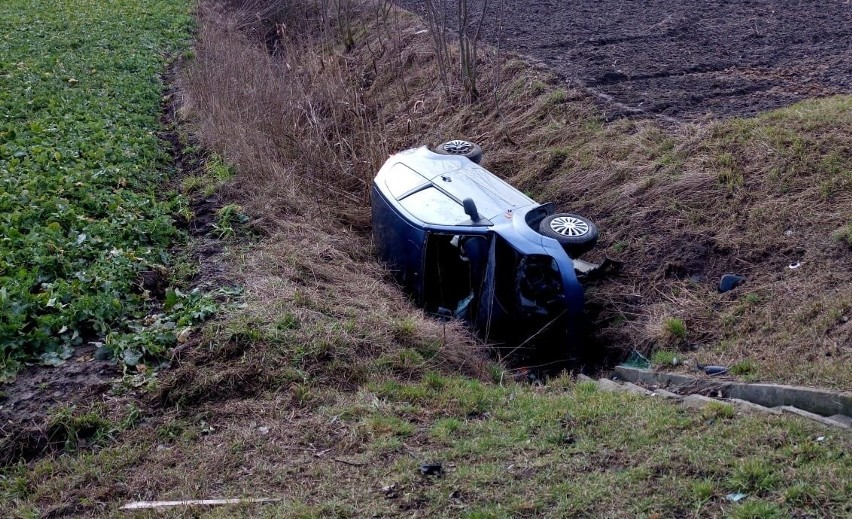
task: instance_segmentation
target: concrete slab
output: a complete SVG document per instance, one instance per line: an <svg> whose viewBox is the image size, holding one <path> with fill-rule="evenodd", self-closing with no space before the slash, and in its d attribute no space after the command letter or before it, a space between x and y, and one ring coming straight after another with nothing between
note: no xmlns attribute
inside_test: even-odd
<svg viewBox="0 0 852 519"><path fill-rule="evenodd" d="M684 407L692 409L702 409L711 403L720 401L713 398L695 394L684 397L681 403Z"/></svg>
<svg viewBox="0 0 852 519"><path fill-rule="evenodd" d="M845 415L841 415L832 415L827 418L843 424L848 428L852 429L852 417Z"/></svg>
<svg viewBox="0 0 852 519"><path fill-rule="evenodd" d="M683 399L683 396L666 390L659 388L654 389L652 395L673 400L679 400Z"/></svg>
<svg viewBox="0 0 852 519"><path fill-rule="evenodd" d="M618 383L611 380L605 378L597 379L598 386L600 390L607 391L621 391L623 390L622 386Z"/></svg>
<svg viewBox="0 0 852 519"><path fill-rule="evenodd" d="M783 406L791 406L825 416L838 414L852 416L852 395L845 395L839 392L802 387L771 384L750 384L738 383L730 385L726 392L726 396L746 400L769 407Z"/></svg>
<svg viewBox="0 0 852 519"><path fill-rule="evenodd" d="M852 416L852 393L776 384L751 384L671 373L659 372L622 366L616 366L615 371L620 378L630 382L646 385L657 385L665 387L677 387L679 392L706 393L719 392L721 396L748 401L766 407L791 406L824 416L839 415Z"/></svg>
<svg viewBox="0 0 852 519"><path fill-rule="evenodd" d="M838 421L791 406L780 406L780 410L789 414L794 414L828 426L850 430L850 427Z"/></svg>
<svg viewBox="0 0 852 519"><path fill-rule="evenodd" d="M756 412L779 415L782 413L780 409L767 407L744 400L733 398L728 400L735 407L740 410L748 412Z"/></svg>
<svg viewBox="0 0 852 519"><path fill-rule="evenodd" d="M660 372L623 366L616 366L615 371L620 378L633 383L647 385L653 385L675 389L680 392L689 393L724 391L732 382L719 379L702 378L676 373Z"/></svg>
<svg viewBox="0 0 852 519"><path fill-rule="evenodd" d="M643 387L641 387L629 382L622 383L622 388L626 391L632 393L644 395L649 396L653 396L653 392Z"/></svg>

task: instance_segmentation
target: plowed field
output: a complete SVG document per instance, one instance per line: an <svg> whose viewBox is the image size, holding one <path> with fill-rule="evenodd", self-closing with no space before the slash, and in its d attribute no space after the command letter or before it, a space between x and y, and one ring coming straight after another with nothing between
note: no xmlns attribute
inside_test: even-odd
<svg viewBox="0 0 852 519"><path fill-rule="evenodd" d="M808 2L789 0L644 0L558 1L490 0L485 18L486 38L492 43L500 40L505 48L539 59L573 84L585 87L601 100L608 117L656 115L678 119L694 119L709 115L719 117L753 114L813 97L852 92L852 4L847 0ZM403 6L423 14L424 0L401 0ZM455 5L449 5L450 19L455 19ZM495 29L502 18L502 30Z"/></svg>

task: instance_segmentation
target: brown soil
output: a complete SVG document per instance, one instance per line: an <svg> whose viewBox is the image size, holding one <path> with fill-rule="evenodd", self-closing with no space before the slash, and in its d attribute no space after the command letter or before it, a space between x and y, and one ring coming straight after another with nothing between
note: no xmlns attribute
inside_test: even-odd
<svg viewBox="0 0 852 519"><path fill-rule="evenodd" d="M97 401L108 389L120 370L113 361L98 360L94 359L95 347L88 346L78 348L72 357L60 366L53 368L34 366L22 370L13 382L2 386L2 396L0 403L0 467L21 458L28 459L38 455L49 447L50 439L47 433L46 420L49 413L57 407L73 406L79 403Z"/></svg>
<svg viewBox="0 0 852 519"><path fill-rule="evenodd" d="M485 27L491 31L486 37L493 44L499 39L507 49L526 54L545 63L573 86L584 87L601 101L609 118L650 114L691 120L707 115L718 117L749 115L812 98L852 91L852 5L842 0L814 2L755 0L745 2L721 0L653 0L630 2L611 0L577 2L508 0L490 3ZM422 0L403 0L399 3L422 14ZM501 2L504 6L503 31L494 30Z"/></svg>

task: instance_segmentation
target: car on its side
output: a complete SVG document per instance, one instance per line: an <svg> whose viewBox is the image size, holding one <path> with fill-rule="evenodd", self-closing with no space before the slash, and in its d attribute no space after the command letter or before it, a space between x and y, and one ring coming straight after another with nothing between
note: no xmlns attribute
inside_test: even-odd
<svg viewBox="0 0 852 519"><path fill-rule="evenodd" d="M554 204L539 204L478 164L483 154L480 147L467 141L455 140L443 144L433 150L425 146L396 153L387 160L374 179L371 190L373 238L378 255L417 303L429 312L468 320L486 340L516 345L534 344L566 357L578 347L583 327L583 290L575 270L575 260L595 245L598 235L597 227L585 217L569 213L556 213Z"/></svg>

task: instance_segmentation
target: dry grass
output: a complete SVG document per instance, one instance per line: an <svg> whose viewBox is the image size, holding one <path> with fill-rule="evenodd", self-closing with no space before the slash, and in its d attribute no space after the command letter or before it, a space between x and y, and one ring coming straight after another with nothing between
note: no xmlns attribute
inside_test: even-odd
<svg viewBox="0 0 852 519"><path fill-rule="evenodd" d="M674 315L688 323L689 333L677 346L715 363L756 362L761 379L846 388L852 387L852 337L849 326L852 291L849 250L837 236L849 225L852 202L852 123L849 97L807 102L755 118L661 128L654 122L622 120L604 124L585 93L561 87L550 73L511 56L498 65L491 49L482 51L479 83L496 89L476 104L448 104L423 22L382 2L350 3L358 34L350 48L342 47L336 5L310 21L297 15L320 4L292 3L286 12L269 9L266 16L246 16L257 11L257 1L235 15L202 4L202 24L196 58L180 82L186 95L184 109L205 145L220 151L240 171L229 192L270 230L297 217L316 222L315 214L360 233L366 229L368 182L389 151L460 136L480 142L486 151L485 165L541 201L556 200L562 209L586 213L598 222L603 234L597 257L607 254L625 261L624 275L589 288L590 308L597 313L599 342L623 349L636 347L648 353L673 342L661 331L663 318ZM720 276L728 271L746 275L748 282L727 295L714 291ZM809 363L789 364L807 350ZM794 272L786 266L797 261L804 266ZM461 85L451 85L459 99L463 98ZM351 249L357 257L367 250L359 245Z"/></svg>
<svg viewBox="0 0 852 519"><path fill-rule="evenodd" d="M369 240L362 231L366 222L367 180L388 153L382 137L380 107L365 104L361 91L351 88L351 59L339 54L319 55L311 50L338 27L319 22L308 26L300 15L310 4L288 4L289 12L271 8L258 11L256 2L231 2L236 11L225 11L209 3L201 4L199 42L179 84L183 100L179 113L192 126L201 145L216 151L235 167L236 174L220 195L243 206L267 237L261 244L234 249L230 259L237 281L245 287L246 311L205 335L191 362L185 362L163 387L161 397L169 403L221 397L226 393L244 396L280 387L318 384L354 388L378 375L409 377L430 370L461 371L477 376L486 363L478 347L459 325L442 325L422 316L393 285L383 280L384 273L371 257ZM211 362L231 361L235 357L243 360L214 373L195 368ZM295 30L302 36L293 41Z"/></svg>

